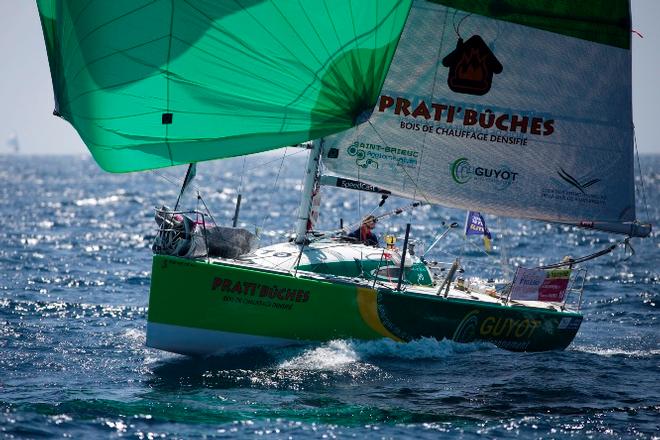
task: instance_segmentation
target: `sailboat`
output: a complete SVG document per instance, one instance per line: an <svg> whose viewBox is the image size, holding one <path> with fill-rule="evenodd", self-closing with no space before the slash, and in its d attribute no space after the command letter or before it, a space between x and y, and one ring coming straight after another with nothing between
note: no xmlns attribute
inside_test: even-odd
<svg viewBox="0 0 660 440"><path fill-rule="evenodd" d="M508 0L484 2L461 0L380 0L195 2L147 1L82 3L72 0L37 0L55 92L55 113L74 126L100 166L110 172L130 172L190 164L184 186L194 177L194 163L262 152L289 145L304 145L310 151L293 239L255 249L251 232L215 224L207 212L157 208L158 234L154 248L147 328L147 346L188 355L210 355L245 348L340 339L412 341L421 338L449 339L458 342L486 341L512 351L562 350L572 342L584 318L579 310L585 275L580 263L606 254L635 237L649 236L651 225L638 222L635 212L629 2L589 0L575 4ZM413 205L423 203L604 231L622 236L621 240L596 254L570 258L541 267L519 268L506 284L467 283L459 259L441 271L410 245L410 224L404 237L388 237L384 247L369 245L341 231L315 231L316 196L329 186L408 198ZM437 225L438 241L456 224Z"/></svg>
<svg viewBox="0 0 660 440"><path fill-rule="evenodd" d="M20 149L20 144L18 136L16 132L11 132L7 138L6 142L6 146L11 149L12 153L19 153Z"/></svg>

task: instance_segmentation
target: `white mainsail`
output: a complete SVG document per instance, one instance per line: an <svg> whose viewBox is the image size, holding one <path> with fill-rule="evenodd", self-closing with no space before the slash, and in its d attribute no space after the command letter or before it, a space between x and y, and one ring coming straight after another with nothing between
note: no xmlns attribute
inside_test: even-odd
<svg viewBox="0 0 660 440"><path fill-rule="evenodd" d="M426 2L416 2L413 6L379 100L369 119L351 130L325 139L324 164L331 174L353 178L388 190L395 194L452 207L478 210L498 215L577 224L628 233L635 218L632 105L631 100L631 52L627 49L477 15Z"/></svg>

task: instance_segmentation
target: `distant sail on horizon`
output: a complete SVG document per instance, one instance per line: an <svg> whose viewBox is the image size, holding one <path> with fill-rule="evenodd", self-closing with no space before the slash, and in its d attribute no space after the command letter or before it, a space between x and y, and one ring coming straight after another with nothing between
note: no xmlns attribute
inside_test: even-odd
<svg viewBox="0 0 660 440"><path fill-rule="evenodd" d="M14 153L18 153L20 150L20 144L18 136L16 132L11 132L8 137L6 141L6 145L11 149L12 149Z"/></svg>

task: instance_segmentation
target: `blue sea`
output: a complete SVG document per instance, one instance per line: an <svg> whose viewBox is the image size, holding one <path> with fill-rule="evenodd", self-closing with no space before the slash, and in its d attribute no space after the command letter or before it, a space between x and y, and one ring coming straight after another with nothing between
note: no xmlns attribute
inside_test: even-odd
<svg viewBox="0 0 660 440"><path fill-rule="evenodd" d="M407 344L342 340L277 349L251 351L206 359L189 358L145 348L145 329L150 278L151 244L155 232L154 207L175 202L186 168L120 175L103 172L89 156L42 156L0 155L0 437L9 438L348 438L521 438L660 439L660 226L660 156L642 156L638 216L657 225L650 238L631 240L634 254L621 248L584 266L588 271L582 307L586 319L572 345L565 351L538 353L511 353L485 343L457 344L447 341L422 340ZM184 208L208 207L219 224L230 225L238 192L243 197L239 220L245 228L258 231L263 245L274 243L291 231L299 200L305 154L291 148L266 155L200 164L193 186L182 199ZM488 256L477 238L466 240L459 231L449 234L430 254L430 258L446 262L460 257L467 277L505 278L504 264L530 266L593 253L621 239L617 236L542 223L485 216L494 237L494 253ZM412 222L412 237L423 250L440 230L440 221L464 222L465 212L434 206L424 206L380 221L376 232L403 235L406 223ZM320 228L332 229L355 221L378 206L379 196L327 189L323 194ZM408 201L391 198L376 214L407 206Z"/></svg>

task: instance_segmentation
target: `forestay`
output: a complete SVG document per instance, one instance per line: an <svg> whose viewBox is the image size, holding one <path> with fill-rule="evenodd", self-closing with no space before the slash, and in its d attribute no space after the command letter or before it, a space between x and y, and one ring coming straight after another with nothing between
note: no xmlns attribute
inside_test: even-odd
<svg viewBox="0 0 660 440"><path fill-rule="evenodd" d="M387 0L307 0L303 2L280 0L211 1L207 0L115 0L109 1L37 0L51 71L56 104L55 113L72 123L102 168L115 172L135 171L257 152L318 138L353 126L356 116L375 105L409 9L411 1Z"/></svg>
<svg viewBox="0 0 660 440"><path fill-rule="evenodd" d="M633 133L631 97L630 17L628 1L517 1L479 2L458 1L414 2L381 94L368 122L325 140L324 164L332 174L356 179L409 198L507 216L579 224L615 230L625 222L635 221L633 174ZM611 222L607 227L597 222Z"/></svg>

